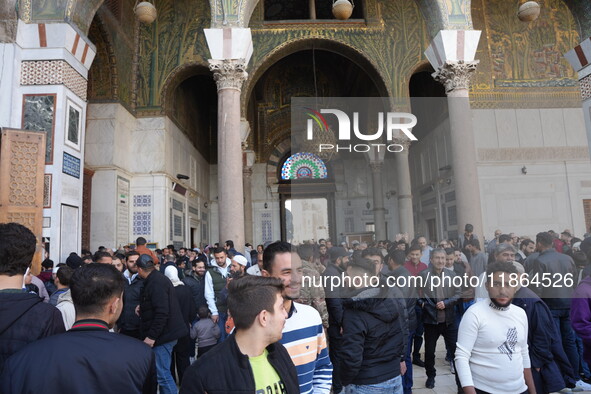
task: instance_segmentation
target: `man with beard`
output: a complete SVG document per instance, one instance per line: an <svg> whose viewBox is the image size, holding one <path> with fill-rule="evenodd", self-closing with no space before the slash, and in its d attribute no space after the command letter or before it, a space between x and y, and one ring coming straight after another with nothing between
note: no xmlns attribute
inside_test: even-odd
<svg viewBox="0 0 591 394"><path fill-rule="evenodd" d="M529 255L535 251L535 242L529 239L525 239L520 243L519 250L516 255L515 257L517 262L522 263L520 264L524 265L526 259Z"/></svg>
<svg viewBox="0 0 591 394"><path fill-rule="evenodd" d="M290 355L298 374L300 393L330 394L333 368L329 357L321 316L313 307L294 302L300 295L302 276L302 263L299 256L291 244L279 241L269 245L264 251L262 276L280 278L284 285L284 290L282 295L284 299L284 307L288 314L280 343L284 345Z"/></svg>
<svg viewBox="0 0 591 394"><path fill-rule="evenodd" d="M190 289L197 308L204 305L207 306L207 301L204 294L205 286L205 279L206 269L205 262L196 260L192 267L193 268L185 268L185 276L182 280Z"/></svg>
<svg viewBox="0 0 591 394"><path fill-rule="evenodd" d="M125 261L126 269L123 274L125 281L125 285L123 297L123 310L117 324L120 333L138 339L142 340L140 333L140 328L141 322L139 317L135 312L136 307L140 304L140 294L143 287L143 279L139 277L136 262L141 255L136 251L132 251L127 254Z"/></svg>
<svg viewBox="0 0 591 394"><path fill-rule="evenodd" d="M475 304L467 310L460 324L455 358L457 375L465 393L487 393L498 392L513 393L536 392L532 374L527 342L528 336L528 320L524 310L511 304L516 290L516 281L510 281L518 275L513 263L496 261L488 265L486 276L487 280L486 287L489 298L484 301Z"/></svg>

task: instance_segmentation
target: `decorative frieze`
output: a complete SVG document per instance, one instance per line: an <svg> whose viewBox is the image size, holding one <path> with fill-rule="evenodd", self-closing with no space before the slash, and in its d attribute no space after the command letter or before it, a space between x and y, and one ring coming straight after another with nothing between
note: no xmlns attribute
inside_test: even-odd
<svg viewBox="0 0 591 394"><path fill-rule="evenodd" d="M38 85L58 85L63 84L83 100L87 100L87 80L64 60L45 60L41 61L22 61L20 84L23 86Z"/></svg>

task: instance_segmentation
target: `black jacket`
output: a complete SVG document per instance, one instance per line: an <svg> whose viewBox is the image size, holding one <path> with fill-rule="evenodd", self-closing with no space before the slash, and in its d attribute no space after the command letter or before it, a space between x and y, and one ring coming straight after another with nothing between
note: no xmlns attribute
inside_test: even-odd
<svg viewBox="0 0 591 394"><path fill-rule="evenodd" d="M389 271L388 275L395 278L399 277L404 278L404 282L401 278L398 282L402 287L400 289L405 299L408 322L408 326L409 332L415 332L417 325L417 320L415 308L417 302L418 294L417 290L410 278L411 276L409 271L405 267L401 266L393 271ZM407 285L402 286L405 283Z"/></svg>
<svg viewBox="0 0 591 394"><path fill-rule="evenodd" d="M435 271L431 268L421 272L420 275L423 281L422 296L417 302L422 308L423 315L423 323L428 324L438 324L437 317L437 310L436 306L437 302L437 281L433 281ZM448 325L455 322L455 305L459 302L461 295L461 287L454 287L448 282L453 279L456 275L453 271L447 269L443 269L441 275L441 285L443 289L445 309L445 323ZM447 277L450 279L442 279Z"/></svg>
<svg viewBox="0 0 591 394"><path fill-rule="evenodd" d="M576 286L577 272L574 262L570 256L557 252L553 247L540 253L533 263L530 275L530 284L529 288L542 298L547 305L552 310L557 310L570 309L571 298L574 286L567 287L564 278L569 274L573 284Z"/></svg>
<svg viewBox="0 0 591 394"><path fill-rule="evenodd" d="M241 353L237 345L234 334L232 334L224 341L200 358L185 372L179 394L196 394L200 393L217 394L251 394L255 393L255 385L253 373L247 356ZM274 368L284 384L285 393L292 394L299 394L299 384L296 369L286 349L279 343L274 343L267 347L269 362Z"/></svg>
<svg viewBox="0 0 591 394"><path fill-rule="evenodd" d="M43 299L34 294L22 292L0 292L0 372L2 372L3 365L7 358L28 344L45 337L65 332L65 329L62 316L59 310L55 307L47 303L43 303Z"/></svg>
<svg viewBox="0 0 591 394"><path fill-rule="evenodd" d="M383 287L362 289L352 298L344 299L343 332L343 342L339 353L340 359L340 372L341 383L345 386L349 384L368 385L379 383L393 378L400 375L400 363L405 359L408 337L408 321L406 315L406 306L401 294L398 289L390 289Z"/></svg>
<svg viewBox="0 0 591 394"><path fill-rule="evenodd" d="M341 336L340 332L341 330L343 314L343 307L339 288L331 288L330 286L331 280L326 280L327 285L325 288L325 298L327 309L329 316L329 326L327 331L329 338L340 338ZM343 270L332 263L329 263L322 275L322 277L341 277L344 272Z"/></svg>
<svg viewBox="0 0 591 394"><path fill-rule="evenodd" d="M40 340L31 344L11 357L6 363L5 369L0 381L1 392L5 394L38 393L50 394L75 393L155 393L156 381L155 359L151 348L136 339L116 333L109 332L105 322L98 320L82 320L75 323L71 330L65 333ZM75 327L81 323L87 325L83 327Z"/></svg>
<svg viewBox="0 0 591 394"><path fill-rule="evenodd" d="M144 281L137 274L130 285L127 279L125 279L125 287L123 297L123 309L120 317L117 323L117 327L123 330L130 331L139 330L141 323L139 316L135 312L136 307L140 304L140 297L141 291L144 285Z"/></svg>
<svg viewBox="0 0 591 394"><path fill-rule="evenodd" d="M205 277L197 278L192 274L190 275L186 275L181 281L190 288L191 292L197 308L203 305L207 307L207 302L204 295L205 285Z"/></svg>
<svg viewBox="0 0 591 394"><path fill-rule="evenodd" d="M141 293L140 300L140 307L141 329L142 337L148 337L155 340L155 346L161 345L187 335L189 330L185 323L181 314L179 305L171 281L159 271L153 270L144 281L144 286Z"/></svg>
<svg viewBox="0 0 591 394"><path fill-rule="evenodd" d="M540 374L545 385L543 388L537 387L538 392L556 392L562 390L565 386L573 388L577 379L572 367L564 351L560 338L560 334L557 330L551 313L547 305L530 289L523 287L516 292L512 303L525 310L528 320L528 343L531 368L540 368Z"/></svg>
<svg viewBox="0 0 591 394"><path fill-rule="evenodd" d="M184 285L181 285L174 287L174 292L177 298L179 305L182 317L188 328L195 319L197 314L196 306L192 297L191 291L188 286Z"/></svg>

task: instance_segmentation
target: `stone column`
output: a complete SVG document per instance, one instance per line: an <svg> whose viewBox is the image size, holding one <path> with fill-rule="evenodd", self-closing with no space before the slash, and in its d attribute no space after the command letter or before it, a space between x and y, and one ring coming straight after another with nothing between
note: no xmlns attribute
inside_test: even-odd
<svg viewBox="0 0 591 394"><path fill-rule="evenodd" d="M433 74L434 78L445 86L448 102L448 106L451 134L452 164L454 175L458 225L458 233L462 230L464 225L470 222L474 227L474 232L481 240L483 236L482 214L480 192L477 171L477 162L471 110L469 100L469 81L471 76L476 69L478 61L462 62L447 61L438 71Z"/></svg>
<svg viewBox="0 0 591 394"><path fill-rule="evenodd" d="M589 152L591 156L591 38L587 38L579 45L565 54L565 57L573 68L578 74L579 85L581 90L583 114L585 122L588 145Z"/></svg>
<svg viewBox="0 0 591 394"><path fill-rule="evenodd" d="M383 161L374 161L370 163L372 175L373 203L374 207L373 211L374 215L375 232L376 240L386 240L386 229L385 216L384 199L382 183L383 183L382 174Z"/></svg>
<svg viewBox="0 0 591 394"><path fill-rule="evenodd" d="M430 45L425 54L436 71L432 75L434 79L443 84L448 98L448 107L451 132L452 166L454 175L458 225L458 232L461 233L465 224L470 223L474 226L474 232L483 240L483 228L480 192L477 173L477 164L476 151L469 98L469 87L470 79L480 61L474 59L481 31L465 30L441 30Z"/></svg>
<svg viewBox="0 0 591 394"><path fill-rule="evenodd" d="M385 154L385 149L378 149L374 148L365 154L369 160L369 165L371 169L372 175L373 206L374 218L375 234L376 240L385 240L387 236L385 217L383 185L382 171Z"/></svg>
<svg viewBox="0 0 591 394"><path fill-rule="evenodd" d="M254 163L254 158L255 154L254 151L246 150L243 155L243 161L244 165L243 170L244 203L245 232L245 242L254 243L253 234L253 217L252 194L252 174L253 172L252 167Z"/></svg>
<svg viewBox="0 0 591 394"><path fill-rule="evenodd" d="M242 84L247 77L245 61L240 59L224 59L222 60L210 60L210 70L213 71L218 91L218 193L219 215L219 242L223 243L227 240L233 240L237 250L242 250L244 243L244 204L241 135L240 97Z"/></svg>
<svg viewBox="0 0 591 394"><path fill-rule="evenodd" d="M399 220L399 224L400 232L407 233L411 239L414 237L414 224L412 200L411 181L409 162L409 151L411 140L398 138L392 142L403 146L403 151L395 153L395 157L397 177L398 200Z"/></svg>

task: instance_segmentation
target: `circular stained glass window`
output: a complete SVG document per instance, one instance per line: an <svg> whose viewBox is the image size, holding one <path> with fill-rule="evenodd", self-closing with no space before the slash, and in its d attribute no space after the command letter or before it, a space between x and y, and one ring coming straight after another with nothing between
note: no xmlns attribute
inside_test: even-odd
<svg viewBox="0 0 591 394"><path fill-rule="evenodd" d="M311 153L305 152L301 152L291 155L284 163L281 172L281 180L307 179L325 179L328 177L326 165L319 157Z"/></svg>

